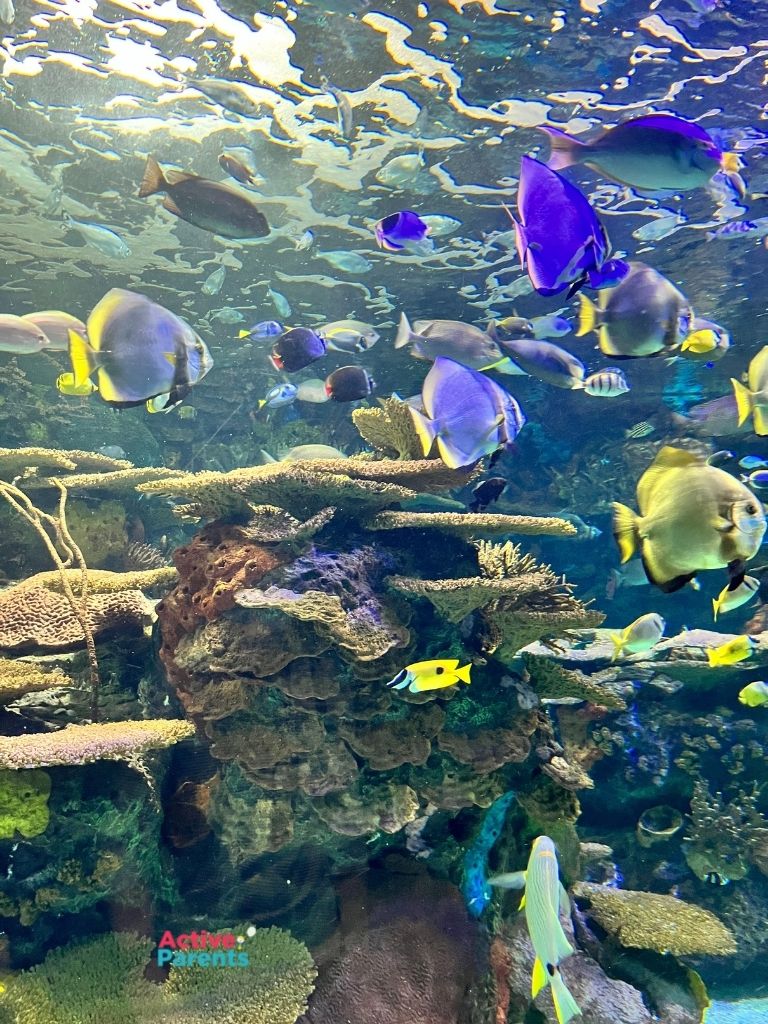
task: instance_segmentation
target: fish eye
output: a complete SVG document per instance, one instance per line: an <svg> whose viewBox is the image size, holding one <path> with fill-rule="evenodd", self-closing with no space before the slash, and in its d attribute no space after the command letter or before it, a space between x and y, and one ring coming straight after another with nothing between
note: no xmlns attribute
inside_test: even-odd
<svg viewBox="0 0 768 1024"><path fill-rule="evenodd" d="M758 510L756 506L751 503L747 503L746 510L747 514L752 515L756 514Z"/></svg>
<svg viewBox="0 0 768 1024"><path fill-rule="evenodd" d="M445 668L438 666L435 671L437 675L439 675L443 673Z"/></svg>

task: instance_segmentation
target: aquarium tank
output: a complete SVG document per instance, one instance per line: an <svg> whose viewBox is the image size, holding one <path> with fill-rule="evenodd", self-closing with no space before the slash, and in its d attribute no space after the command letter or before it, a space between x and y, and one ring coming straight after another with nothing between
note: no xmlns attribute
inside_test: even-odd
<svg viewBox="0 0 768 1024"><path fill-rule="evenodd" d="M766 1024L768 1020L768 626L768 0L0 0L0 1024Z"/></svg>

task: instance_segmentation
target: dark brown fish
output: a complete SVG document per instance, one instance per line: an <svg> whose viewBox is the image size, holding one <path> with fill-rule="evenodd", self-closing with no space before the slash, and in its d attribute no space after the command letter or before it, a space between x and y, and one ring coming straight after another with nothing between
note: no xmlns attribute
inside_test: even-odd
<svg viewBox="0 0 768 1024"><path fill-rule="evenodd" d="M330 399L341 402L347 402L359 400L365 398L371 394L375 386L374 380L364 368L350 365L339 368L330 374L325 381L325 387L326 393Z"/></svg>
<svg viewBox="0 0 768 1024"><path fill-rule="evenodd" d="M138 196L142 198L157 193L167 193L162 205L172 214L202 229L227 238L246 238L265 237L269 232L269 227L265 217L251 200L229 185L182 172L170 171L165 176L155 158L149 155Z"/></svg>
<svg viewBox="0 0 768 1024"><path fill-rule="evenodd" d="M254 184L254 178L252 173L245 164L232 155L222 153L218 159L219 164L226 173L239 182L243 184Z"/></svg>

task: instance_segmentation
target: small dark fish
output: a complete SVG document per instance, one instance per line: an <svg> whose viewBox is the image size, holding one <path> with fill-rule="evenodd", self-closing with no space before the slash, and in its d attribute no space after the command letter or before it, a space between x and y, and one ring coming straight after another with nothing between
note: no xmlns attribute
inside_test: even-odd
<svg viewBox="0 0 768 1024"><path fill-rule="evenodd" d="M497 501L507 486L507 480L502 477L491 477L478 484L472 491L473 498L468 507L470 512L480 512L489 505Z"/></svg>
<svg viewBox="0 0 768 1024"><path fill-rule="evenodd" d="M297 372L324 356L327 350L326 342L311 329L307 328L293 328L282 334L271 350L270 359L276 369L287 372Z"/></svg>
<svg viewBox="0 0 768 1024"><path fill-rule="evenodd" d="M375 388L375 382L368 372L362 367L350 365L339 368L330 374L325 381L325 389L329 398L339 402L347 402L359 400L368 397Z"/></svg>
<svg viewBox="0 0 768 1024"><path fill-rule="evenodd" d="M374 228L375 239L380 248L390 251L410 250L425 254L431 251L433 247L431 242L427 237L430 231L429 227L413 210L404 210L388 216L377 222Z"/></svg>
<svg viewBox="0 0 768 1024"><path fill-rule="evenodd" d="M171 171L165 176L155 158L149 155L138 195L142 198L158 193L167 193L162 205L174 215L202 229L227 238L254 238L266 236L270 231L265 217L250 199L225 183L212 181L183 172Z"/></svg>
<svg viewBox="0 0 768 1024"><path fill-rule="evenodd" d="M222 153L218 159L219 164L226 173L239 182L243 184L254 184L254 178L252 173L247 166L235 157L229 154Z"/></svg>

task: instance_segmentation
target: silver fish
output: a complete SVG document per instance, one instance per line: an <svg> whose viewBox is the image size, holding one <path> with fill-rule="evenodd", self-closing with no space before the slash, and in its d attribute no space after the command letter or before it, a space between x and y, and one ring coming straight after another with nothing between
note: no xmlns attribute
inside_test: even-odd
<svg viewBox="0 0 768 1024"><path fill-rule="evenodd" d="M131 254L131 250L119 234L111 229L99 224L76 220L65 212L63 216L63 221L67 229L78 233L85 243L94 248L104 255L114 258L128 258Z"/></svg>

